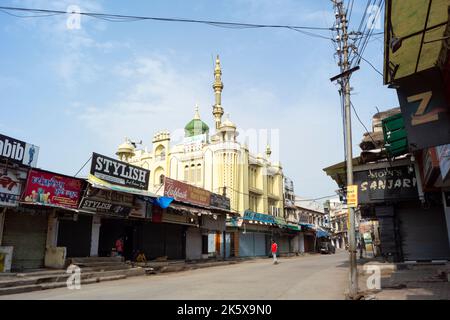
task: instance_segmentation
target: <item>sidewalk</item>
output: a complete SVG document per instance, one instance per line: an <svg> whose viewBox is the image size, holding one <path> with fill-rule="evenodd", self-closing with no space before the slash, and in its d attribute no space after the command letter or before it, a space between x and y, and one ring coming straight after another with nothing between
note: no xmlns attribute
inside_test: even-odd
<svg viewBox="0 0 450 320"><path fill-rule="evenodd" d="M359 289L364 299L387 300L450 300L450 284L449 280L450 272L450 263L386 263L378 258L374 259L358 259ZM374 271L368 271L368 269L378 268L381 278L381 290L373 289L375 277L371 276ZM370 276L372 281L367 282Z"/></svg>

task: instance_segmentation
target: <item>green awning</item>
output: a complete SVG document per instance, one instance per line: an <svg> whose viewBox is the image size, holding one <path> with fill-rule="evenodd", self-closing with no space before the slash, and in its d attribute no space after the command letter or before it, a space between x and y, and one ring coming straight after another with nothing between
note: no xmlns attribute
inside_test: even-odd
<svg viewBox="0 0 450 320"><path fill-rule="evenodd" d="M294 225L288 224L286 226L290 229L294 230L295 231L299 231L301 230L299 226L298 225Z"/></svg>

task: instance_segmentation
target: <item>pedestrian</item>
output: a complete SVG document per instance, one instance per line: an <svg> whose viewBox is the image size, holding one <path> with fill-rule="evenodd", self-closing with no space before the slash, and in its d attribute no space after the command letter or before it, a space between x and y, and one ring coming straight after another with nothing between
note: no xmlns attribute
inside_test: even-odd
<svg viewBox="0 0 450 320"><path fill-rule="evenodd" d="M120 237L116 240L115 245L116 251L118 256L119 256L123 257L123 253L124 247L123 237Z"/></svg>
<svg viewBox="0 0 450 320"><path fill-rule="evenodd" d="M271 250L273 258L273 264L278 264L277 257L276 258L277 251L277 247L278 247L276 242L272 238L272 243Z"/></svg>

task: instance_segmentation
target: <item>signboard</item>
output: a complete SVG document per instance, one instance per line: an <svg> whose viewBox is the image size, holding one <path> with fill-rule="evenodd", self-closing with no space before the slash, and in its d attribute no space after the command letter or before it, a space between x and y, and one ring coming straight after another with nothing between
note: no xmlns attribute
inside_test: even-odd
<svg viewBox="0 0 450 320"><path fill-rule="evenodd" d="M78 208L78 204L83 184L83 180L69 177L49 172L32 169L29 173L23 198L25 202L34 203L71 208Z"/></svg>
<svg viewBox="0 0 450 320"><path fill-rule="evenodd" d="M98 213L103 214L121 217L126 217L130 212L132 208L133 202L133 195L114 191L96 188L89 186L86 195L82 200L79 207L80 209L94 213Z"/></svg>
<svg viewBox="0 0 450 320"><path fill-rule="evenodd" d="M209 191L175 180L165 177L164 184L164 196L173 198L178 201L181 201L210 207L211 198L211 194Z"/></svg>
<svg viewBox="0 0 450 320"><path fill-rule="evenodd" d="M271 224L275 223L275 220L273 216L265 214L253 212L249 210L246 210L244 213L243 219L246 220L252 220Z"/></svg>
<svg viewBox="0 0 450 320"><path fill-rule="evenodd" d="M162 222L171 223L181 224L192 225L198 225L198 216L188 215L182 215L165 212L162 215Z"/></svg>
<svg viewBox="0 0 450 320"><path fill-rule="evenodd" d="M436 149L438 157L439 163L442 179L444 181L448 178L450 170L450 144L446 144L448 145L437 146Z"/></svg>
<svg viewBox="0 0 450 320"><path fill-rule="evenodd" d="M0 175L0 207L12 207L17 206L19 201L22 189L22 182L21 177L19 172L15 170L7 169L5 173Z"/></svg>
<svg viewBox="0 0 450 320"><path fill-rule="evenodd" d="M130 217L141 218L151 218L152 214L152 204L148 201L143 200L145 199L136 198L135 201L134 205L129 214Z"/></svg>
<svg viewBox="0 0 450 320"><path fill-rule="evenodd" d="M436 68L430 70L424 71L408 77L401 81L397 90L405 126L408 136L408 142L410 150L413 151L435 146L442 145L450 143L450 110L446 100L442 77L439 70Z"/></svg>
<svg viewBox="0 0 450 320"><path fill-rule="evenodd" d="M211 193L210 206L227 210L230 210L230 199L225 196L218 194L215 193Z"/></svg>
<svg viewBox="0 0 450 320"><path fill-rule="evenodd" d="M16 139L5 136L0 134L0 158L9 161L22 165L32 167L36 167L39 151L39 147Z"/></svg>
<svg viewBox="0 0 450 320"><path fill-rule="evenodd" d="M417 182L414 170L411 166L399 166L397 167L389 167L378 169L359 171L354 171L354 182L357 186L358 203L363 204L381 202L388 200L398 200L413 199L418 197Z"/></svg>
<svg viewBox="0 0 450 320"><path fill-rule="evenodd" d="M358 205L358 186L356 185L348 185L347 188L347 206L350 207L357 207Z"/></svg>
<svg viewBox="0 0 450 320"><path fill-rule="evenodd" d="M150 171L143 168L131 165L127 163L95 153L93 153L90 173L94 176L98 178L117 185L143 190L148 190Z"/></svg>

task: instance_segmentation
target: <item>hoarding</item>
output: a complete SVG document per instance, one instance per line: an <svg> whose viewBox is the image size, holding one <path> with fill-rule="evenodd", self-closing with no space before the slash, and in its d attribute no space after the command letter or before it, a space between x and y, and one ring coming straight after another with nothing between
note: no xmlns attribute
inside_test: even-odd
<svg viewBox="0 0 450 320"><path fill-rule="evenodd" d="M122 217L126 217L130 212L132 208L133 202L133 195L114 191L97 188L89 186L85 196L82 200L79 207L80 209L94 213Z"/></svg>
<svg viewBox="0 0 450 320"><path fill-rule="evenodd" d="M395 201L418 198L417 180L416 179L415 172L412 166L399 166L397 167L388 167L380 169L373 169L354 172L354 184L358 186L358 204L364 204L382 202L389 200Z"/></svg>
<svg viewBox="0 0 450 320"><path fill-rule="evenodd" d="M164 184L164 196L171 197L178 201L186 202L210 207L211 194L209 191L175 180L165 177Z"/></svg>
<svg viewBox="0 0 450 320"><path fill-rule="evenodd" d="M219 194L213 193L211 193L210 205L213 207L229 210L230 210L230 199L225 196Z"/></svg>
<svg viewBox="0 0 450 320"><path fill-rule="evenodd" d="M131 165L127 163L95 153L93 153L90 173L94 176L98 178L117 185L143 190L148 190L150 171L143 168Z"/></svg>
<svg viewBox="0 0 450 320"><path fill-rule="evenodd" d="M17 206L19 201L22 189L23 183L23 176L21 177L21 172L16 170L8 169L4 173L0 173L0 207L12 207ZM22 173L26 176L25 172Z"/></svg>
<svg viewBox="0 0 450 320"><path fill-rule="evenodd" d="M49 172L33 169L29 173L23 198L25 202L32 203L71 208L77 208L81 193L83 184L83 180L69 177Z"/></svg>
<svg viewBox="0 0 450 320"><path fill-rule="evenodd" d="M4 160L10 161L22 165L32 167L36 167L39 151L39 147L4 135L0 134L0 158Z"/></svg>
<svg viewBox="0 0 450 320"><path fill-rule="evenodd" d="M448 145L437 146L436 149L438 157L439 163L442 179L444 181L448 178L450 170L450 144L446 144Z"/></svg>

